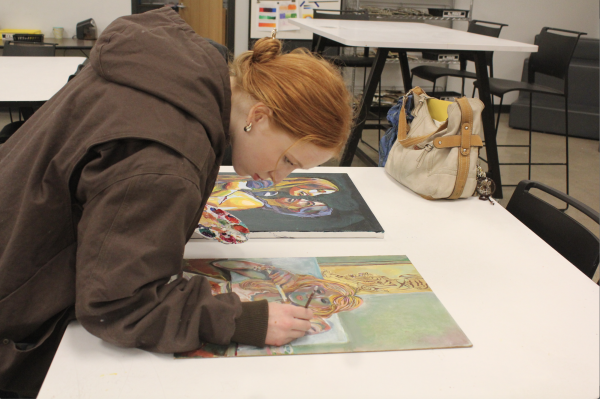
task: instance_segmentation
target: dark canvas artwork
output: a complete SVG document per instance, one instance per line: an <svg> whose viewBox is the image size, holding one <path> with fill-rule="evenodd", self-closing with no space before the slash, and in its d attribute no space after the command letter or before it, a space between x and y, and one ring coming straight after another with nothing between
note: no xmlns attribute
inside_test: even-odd
<svg viewBox="0 0 600 399"><path fill-rule="evenodd" d="M200 223L208 225L209 212L221 210L229 213L239 219L250 230L249 238L268 238L279 237L302 238L335 237L383 237L384 230L366 203L348 175L344 173L330 173L292 174L276 186L269 180L255 180L238 176L232 173L220 173ZM192 238L201 238L197 231Z"/></svg>

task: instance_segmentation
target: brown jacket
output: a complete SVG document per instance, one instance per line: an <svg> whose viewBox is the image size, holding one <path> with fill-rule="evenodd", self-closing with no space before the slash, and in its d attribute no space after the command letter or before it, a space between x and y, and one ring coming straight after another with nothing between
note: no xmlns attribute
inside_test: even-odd
<svg viewBox="0 0 600 399"><path fill-rule="evenodd" d="M68 322L75 316L89 332L113 344L161 352L176 352L197 349L200 340L223 344L233 341L264 346L268 313L266 302L242 304L235 293L211 297L209 284L203 278L168 280L181 270L184 247L198 221L214 184L227 140L231 103L228 69L223 57L209 42L195 34L172 9L164 9L118 19L105 30L90 54L90 64L37 112L13 137L0 147L0 390L10 390L31 395L38 391Z"/></svg>

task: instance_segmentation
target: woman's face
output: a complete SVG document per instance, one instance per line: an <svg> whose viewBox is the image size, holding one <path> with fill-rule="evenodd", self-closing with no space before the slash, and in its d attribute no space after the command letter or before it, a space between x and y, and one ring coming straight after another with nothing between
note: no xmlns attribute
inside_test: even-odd
<svg viewBox="0 0 600 399"><path fill-rule="evenodd" d="M232 161L235 172L241 176L249 176L256 180L271 179L276 185L296 169L309 169L317 166L329 160L333 155L333 150L321 148L311 143L300 142L282 129L271 123L269 117L264 114L252 117L252 128L248 133L241 129L236 129L232 134Z"/></svg>
<svg viewBox="0 0 600 399"><path fill-rule="evenodd" d="M318 205L316 206L327 206L323 202L311 201L306 199L292 198L283 197L272 200L275 202L281 205L281 206L289 208L289 207L302 208Z"/></svg>
<svg viewBox="0 0 600 399"><path fill-rule="evenodd" d="M289 299L293 304L300 306L305 306L310 296L313 292L314 287L316 289L309 305L310 308L328 308L332 305L329 297L336 293L320 285L314 285L316 286L311 286L299 288L287 295Z"/></svg>
<svg viewBox="0 0 600 399"><path fill-rule="evenodd" d="M303 186L299 186L295 187L292 187L289 191L290 194L294 196L315 196L325 194L330 194L335 192L335 190L331 189L313 189L307 188Z"/></svg>

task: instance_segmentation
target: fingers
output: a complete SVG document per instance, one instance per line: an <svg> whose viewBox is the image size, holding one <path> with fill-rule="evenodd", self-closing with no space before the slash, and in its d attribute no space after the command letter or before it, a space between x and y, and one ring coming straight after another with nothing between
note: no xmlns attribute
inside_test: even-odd
<svg viewBox="0 0 600 399"><path fill-rule="evenodd" d="M309 320L313 314L312 310L290 305L270 302L269 305L269 316L267 334L265 343L269 345L274 345L278 346L286 344L295 339L305 336L312 326Z"/></svg>
<svg viewBox="0 0 600 399"><path fill-rule="evenodd" d="M313 311L310 309L297 306L289 305L284 305L294 318L298 319L309 320L313 318Z"/></svg>
<svg viewBox="0 0 600 399"><path fill-rule="evenodd" d="M289 333L288 337L292 339L289 340L292 341L292 340L304 337L306 335L306 331L291 330Z"/></svg>
<svg viewBox="0 0 600 399"><path fill-rule="evenodd" d="M304 333L310 329L311 325L310 321L301 319L294 319L292 322L291 329L294 330Z"/></svg>

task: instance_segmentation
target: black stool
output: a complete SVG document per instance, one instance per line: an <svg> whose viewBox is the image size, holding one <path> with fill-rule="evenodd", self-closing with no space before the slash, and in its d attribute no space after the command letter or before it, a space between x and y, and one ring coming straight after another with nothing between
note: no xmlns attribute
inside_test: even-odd
<svg viewBox="0 0 600 399"><path fill-rule="evenodd" d="M419 66L411 69L412 77L416 76L422 79L433 82L433 89L430 94L435 93L435 86L437 79L446 76L462 78L462 86L461 95L464 96L465 78L473 79L477 78L475 73L466 71L467 60L474 62L473 55L461 53L459 56L460 70L435 66ZM471 20L469 24L467 32L479 34L498 38L501 31L504 26L509 26L506 24L476 20ZM493 77L493 52L486 52L486 61L487 65L490 69L490 77Z"/></svg>
<svg viewBox="0 0 600 399"><path fill-rule="evenodd" d="M554 165L565 166L566 174L566 194L569 195L569 190L568 115L568 72L571 59L580 36L587 34L585 33L554 28L544 27L536 39L536 43L539 47L537 53L532 53L529 59L528 68L527 82L493 78L489 79L490 92L494 96L500 97L500 105L496 125L496 135L498 129L503 97L506 93L519 90L529 92L529 140L527 145L500 145L497 147L528 147L528 163L502 163L498 165L528 165L528 179L531 179L531 165ZM532 121L532 93L540 93L561 96L565 98L565 149L566 159L564 163L531 163ZM562 90L552 88L535 83L535 73L552 76L564 80L564 85ZM549 31L566 33L570 35L553 33ZM474 82L475 88L478 82ZM517 186L515 185L503 185L507 186Z"/></svg>

